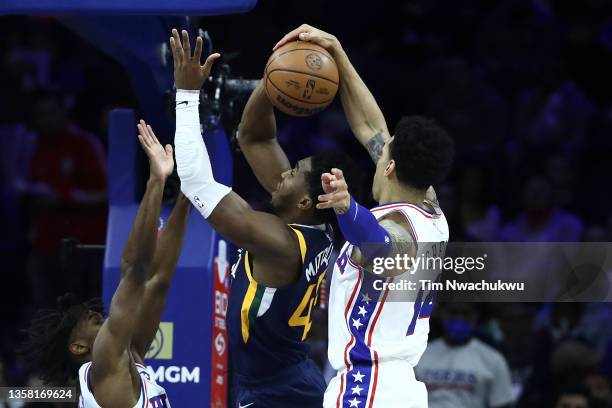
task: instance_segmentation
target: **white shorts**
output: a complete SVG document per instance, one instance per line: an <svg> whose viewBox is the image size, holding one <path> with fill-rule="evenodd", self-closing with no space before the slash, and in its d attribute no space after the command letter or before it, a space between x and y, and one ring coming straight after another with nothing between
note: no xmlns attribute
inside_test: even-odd
<svg viewBox="0 0 612 408"><path fill-rule="evenodd" d="M324 396L324 408L428 408L426 387L423 383L416 380L413 368L410 364L404 361L388 361L371 368L365 368L353 367L349 373L345 370L339 371L335 377L329 383Z"/></svg>

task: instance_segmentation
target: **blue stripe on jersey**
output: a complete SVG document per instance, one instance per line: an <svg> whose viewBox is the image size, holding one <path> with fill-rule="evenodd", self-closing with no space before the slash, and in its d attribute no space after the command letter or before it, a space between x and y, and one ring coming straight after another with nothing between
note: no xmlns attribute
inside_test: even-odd
<svg viewBox="0 0 612 408"><path fill-rule="evenodd" d="M372 380L373 363L372 352L367 344L367 338L368 328L373 319L377 306L381 299L383 291L374 289L373 281L380 278L362 270L358 273L362 274L361 284L355 302L346 322L355 341L349 353L350 369L346 375L346 387L343 398L343 407L365 406L368 398L368 394Z"/></svg>

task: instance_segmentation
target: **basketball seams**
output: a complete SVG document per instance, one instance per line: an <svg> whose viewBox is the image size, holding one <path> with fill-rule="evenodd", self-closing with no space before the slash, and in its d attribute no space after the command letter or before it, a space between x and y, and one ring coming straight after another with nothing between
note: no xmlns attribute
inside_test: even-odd
<svg viewBox="0 0 612 408"><path fill-rule="evenodd" d="M333 101L339 87L339 74L337 64L327 51L313 44L309 48L305 42L298 42L291 45L290 49L272 55L266 64L263 77L263 83L267 96L276 108L290 115L297 116L309 116L319 112L324 109ZM297 54L290 54L294 51L304 51Z"/></svg>
<svg viewBox="0 0 612 408"><path fill-rule="evenodd" d="M272 73L277 71L294 73L301 74L306 76L310 76L315 78L327 81L332 83L337 86L339 86L339 83L330 79L324 77L319 75L292 69L282 68L275 68L267 73L268 78Z"/></svg>
<svg viewBox="0 0 612 408"><path fill-rule="evenodd" d="M328 58L333 64L336 68L337 70L337 66L332 56L323 49L303 48L294 48L289 50L288 50L278 54L274 55L271 56L271 59L269 59L264 69L264 72L267 72L267 70L270 65L270 64L281 56L295 51L300 51L300 50L317 52L320 53Z"/></svg>
<svg viewBox="0 0 612 408"><path fill-rule="evenodd" d="M289 98L295 101L306 104L311 105L327 105L331 102L330 101L320 102L312 102L304 101L300 99L298 99L286 93L282 90L267 76L266 85L269 83L280 93ZM268 94L270 96L269 91Z"/></svg>

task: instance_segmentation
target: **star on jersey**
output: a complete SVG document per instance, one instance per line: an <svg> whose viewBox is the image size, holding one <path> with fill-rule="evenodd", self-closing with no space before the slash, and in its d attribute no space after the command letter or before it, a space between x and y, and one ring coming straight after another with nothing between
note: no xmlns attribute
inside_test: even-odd
<svg viewBox="0 0 612 408"><path fill-rule="evenodd" d="M359 403L363 402L356 399L358 398L355 397L351 400L349 400L350 406L351 407L359 407Z"/></svg>
<svg viewBox="0 0 612 408"><path fill-rule="evenodd" d="M362 316L365 316L367 313L366 309L362 306L359 306L359 310L358 314Z"/></svg>
<svg viewBox="0 0 612 408"><path fill-rule="evenodd" d="M366 293L362 295L362 297L361 301L367 303L365 304L369 304L369 302L371 299L367 293Z"/></svg>
<svg viewBox="0 0 612 408"><path fill-rule="evenodd" d="M356 394L360 396L362 394L360 394L363 389L363 388L358 385L355 385L357 386L351 388L352 394Z"/></svg>
<svg viewBox="0 0 612 408"><path fill-rule="evenodd" d="M363 378L366 376L362 374L361 375L360 370L358 370L357 373L351 375L354 377L354 381L357 382L363 382Z"/></svg>
<svg viewBox="0 0 612 408"><path fill-rule="evenodd" d="M358 331L360 327L363 326L363 325L360 320L361 319L350 319L354 322L352 324Z"/></svg>

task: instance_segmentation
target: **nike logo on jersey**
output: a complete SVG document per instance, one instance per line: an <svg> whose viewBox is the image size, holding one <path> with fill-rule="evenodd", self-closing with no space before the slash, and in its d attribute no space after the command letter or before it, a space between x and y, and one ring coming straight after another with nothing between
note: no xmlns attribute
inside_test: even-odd
<svg viewBox="0 0 612 408"><path fill-rule="evenodd" d="M177 103L176 102L176 107L177 107L183 104L188 105L188 101L182 101Z"/></svg>
<svg viewBox="0 0 612 408"><path fill-rule="evenodd" d="M255 402L251 403L250 403L246 405L242 405L239 401L239 405L238 408L246 408L252 406L254 403Z"/></svg>

